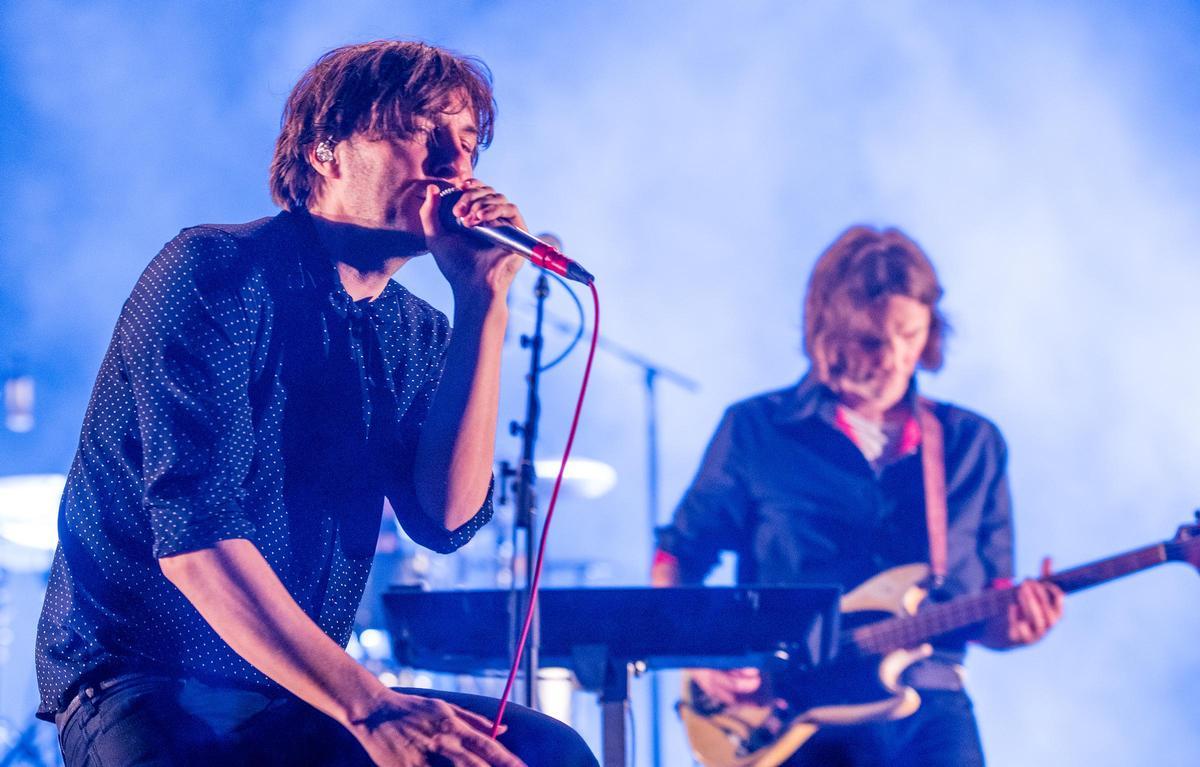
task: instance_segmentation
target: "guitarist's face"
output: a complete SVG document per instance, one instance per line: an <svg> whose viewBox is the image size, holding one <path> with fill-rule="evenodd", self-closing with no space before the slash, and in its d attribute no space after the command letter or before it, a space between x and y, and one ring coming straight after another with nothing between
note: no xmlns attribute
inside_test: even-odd
<svg viewBox="0 0 1200 767"><path fill-rule="evenodd" d="M856 354L859 364L851 365L836 386L845 405L867 416L880 417L903 399L929 337L932 312L927 305L906 296L891 295L871 313L871 330L858 334Z"/></svg>

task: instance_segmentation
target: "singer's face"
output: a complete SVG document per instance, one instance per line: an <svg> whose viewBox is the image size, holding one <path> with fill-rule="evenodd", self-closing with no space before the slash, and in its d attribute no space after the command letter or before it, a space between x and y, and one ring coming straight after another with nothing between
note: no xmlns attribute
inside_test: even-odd
<svg viewBox="0 0 1200 767"><path fill-rule="evenodd" d="M460 108L455 111L417 119L418 130L410 137L372 137L356 134L334 146L336 173L325 177L315 205L309 207L324 217L369 228L405 232L424 237L419 212L426 186L430 183L459 186L472 176L478 133L473 109Z"/></svg>
<svg viewBox="0 0 1200 767"><path fill-rule="evenodd" d="M856 376L845 376L837 383L842 401L850 407L872 417L880 416L902 400L928 341L931 323L931 311L928 306L907 296L891 295L876 317L871 318L878 331L860 339L861 353L870 363Z"/></svg>

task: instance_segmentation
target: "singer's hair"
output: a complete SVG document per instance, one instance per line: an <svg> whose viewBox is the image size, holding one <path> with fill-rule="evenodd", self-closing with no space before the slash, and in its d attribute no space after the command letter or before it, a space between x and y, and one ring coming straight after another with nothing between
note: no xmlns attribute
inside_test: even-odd
<svg viewBox="0 0 1200 767"><path fill-rule="evenodd" d="M932 263L917 243L897 228L880 230L866 225L854 225L839 235L817 260L809 279L803 306L803 348L819 380L835 389L842 378L862 370L878 358L879 319L890 296L903 296L916 300L930 309L931 321L928 339L919 359L919 366L927 370L939 370L943 363L943 346L950 327L937 305L943 294Z"/></svg>
<svg viewBox="0 0 1200 767"><path fill-rule="evenodd" d="M415 41L384 40L335 48L319 58L300 78L286 102L269 175L270 190L275 203L290 211L304 206L320 177L306 159L311 146L323 140L341 141L356 133L372 138L390 137L407 138L415 132L417 118L472 108L479 133L477 151L491 144L496 108L489 70L481 60Z"/></svg>

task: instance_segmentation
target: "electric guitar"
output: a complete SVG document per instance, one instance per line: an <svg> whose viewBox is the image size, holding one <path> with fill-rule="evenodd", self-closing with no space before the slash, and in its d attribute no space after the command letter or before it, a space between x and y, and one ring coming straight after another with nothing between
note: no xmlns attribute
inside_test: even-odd
<svg viewBox="0 0 1200 767"><path fill-rule="evenodd" d="M931 639L976 625L1006 612L1016 600L1016 587L992 590L939 603L922 604L927 594L928 566L913 564L886 570L845 595L840 602L843 630L837 657L826 665L788 676L785 706L776 701L728 706L710 699L685 675L683 697L677 706L696 759L706 767L778 767L823 726L902 718L914 713L921 703L917 691L900 683L901 676L910 665L932 654ZM1200 524L1181 526L1173 539L1042 577L1069 594L1171 561L1183 561L1200 570Z"/></svg>

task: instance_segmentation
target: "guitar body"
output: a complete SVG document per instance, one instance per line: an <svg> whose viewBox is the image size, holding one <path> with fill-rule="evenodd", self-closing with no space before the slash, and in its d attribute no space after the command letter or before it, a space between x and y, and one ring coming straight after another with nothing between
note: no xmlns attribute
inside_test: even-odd
<svg viewBox="0 0 1200 767"><path fill-rule="evenodd" d="M917 692L899 683L905 669L933 652L926 641L1003 614L1016 602L1016 587L989 590L930 605L916 615L927 593L921 586L929 575L927 565L913 564L887 570L857 587L840 601L843 643L834 661L810 671L787 671L769 678L774 703L726 706L709 699L687 678L678 708L696 759L707 767L776 767L788 759L823 726L902 718L915 712L921 703ZM1200 524L1182 525L1173 539L1042 577L1070 594L1167 562L1179 561L1200 569Z"/></svg>
<svg viewBox="0 0 1200 767"><path fill-rule="evenodd" d="M921 703L917 692L900 684L900 677L910 665L930 655L932 648L925 643L916 648L896 650L885 655L838 660L825 667L785 680L787 706L746 704L726 706L707 700L685 674L684 688L678 710L696 759L707 767L778 767L823 726L856 724L861 722L902 718L915 712ZM850 625L870 623L884 618L913 615L927 594L920 585L928 578L928 567L921 563L892 568L870 579L843 597L840 604L843 623Z"/></svg>

